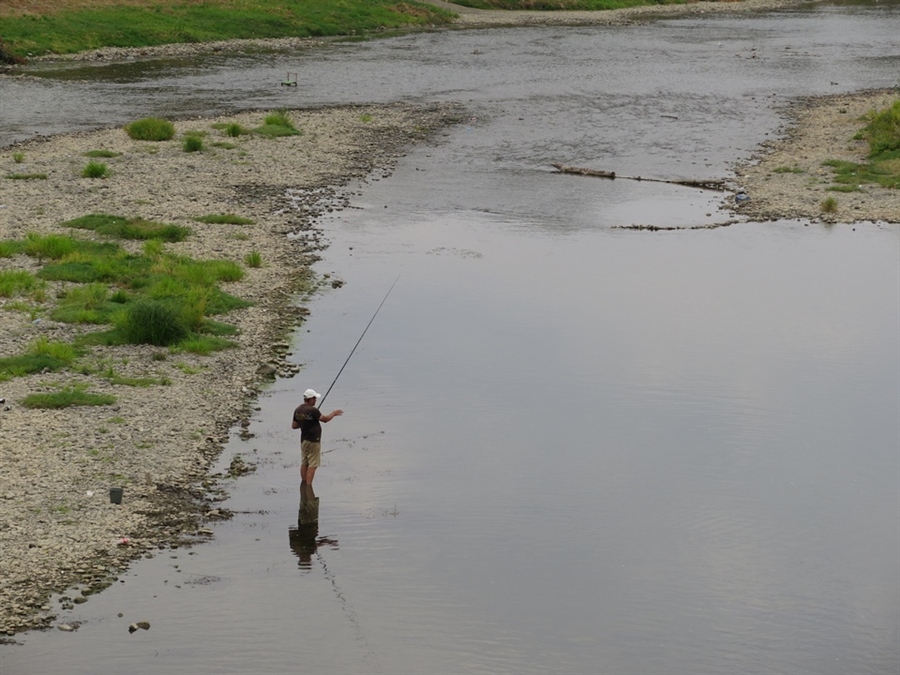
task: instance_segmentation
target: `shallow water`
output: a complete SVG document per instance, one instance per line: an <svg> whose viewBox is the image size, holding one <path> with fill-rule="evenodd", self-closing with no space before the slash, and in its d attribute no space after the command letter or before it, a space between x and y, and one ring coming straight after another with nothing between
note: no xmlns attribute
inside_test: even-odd
<svg viewBox="0 0 900 675"><path fill-rule="evenodd" d="M716 194L666 185L559 176L547 170L550 160L643 174L721 176L777 127L776 103L792 96L892 85L900 68L900 14L894 6L855 6L749 17L673 20L627 28L485 30L410 36L289 57L214 59L129 81L144 68L85 88L124 121L145 103L184 111L286 104L295 95L312 104L397 99L468 101L474 113L469 123L447 133L440 146L415 148L390 177L356 187L352 207L322 222L332 244L318 268L348 282L315 300L295 349L304 371L265 393L246 442L235 437L222 454L225 465L236 452L258 458L258 472L238 481L227 506L239 513L206 546L162 552L123 575L124 582L59 618L86 622L74 635L55 631L22 635L23 646L0 646L2 673L258 673L310 672L373 673L895 673L900 667L900 515L900 235L896 226L752 223L711 230L653 233L614 229L620 224L693 225L724 220ZM319 513L316 539L290 543L299 508L297 438L287 422L301 390L328 386L398 274L397 284L325 404L347 412L325 427L325 464L314 481ZM259 84L300 66L303 86L290 93ZM149 620L152 629L128 635L128 623ZM36 91L74 86L51 80Z"/></svg>

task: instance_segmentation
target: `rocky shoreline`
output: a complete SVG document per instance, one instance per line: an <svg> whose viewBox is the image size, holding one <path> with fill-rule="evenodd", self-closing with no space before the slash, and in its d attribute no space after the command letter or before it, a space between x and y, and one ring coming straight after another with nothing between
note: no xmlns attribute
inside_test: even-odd
<svg viewBox="0 0 900 675"><path fill-rule="evenodd" d="M804 219L829 223L866 221L900 223L900 190L886 188L876 184L864 183L855 192L835 192L828 189L832 184L832 170L822 164L827 160L842 160L863 163L868 153L868 143L853 138L864 125L863 116L871 110L884 110L900 97L900 91L893 89L802 99L791 102L783 111L788 123L777 139L763 145L754 158L735 167L736 181L750 198L738 207L730 202L735 212L753 220ZM832 196L837 204L835 212L824 213L821 202Z"/></svg>
<svg viewBox="0 0 900 675"><path fill-rule="evenodd" d="M231 139L211 126L217 122L235 122L249 128L262 125L263 110L220 118L177 121L177 139L162 143L131 141L121 128L28 141L5 149L0 162L3 173L46 173L46 180L0 180L0 240L23 238L28 232L61 233L60 222L96 211L190 226L193 236L167 249L197 258L241 261L253 249L264 262L226 290L255 304L233 312L225 319L239 327L238 347L203 357L144 346L96 348L81 360L83 372L44 373L0 383L0 551L0 634L51 626L58 607L48 601L53 593L67 593L58 604L67 607L110 585L131 561L165 547L188 545L211 535L206 523L229 515L218 507L223 495L221 480L209 473L230 433L248 419L261 383L272 374L290 378L297 368L289 364L289 335L306 313L296 300L324 285L340 285L340 279L315 277L309 269L326 241L315 225L318 214L346 205L344 186L377 170L387 173L409 145L430 140L438 130L463 118L463 109L453 104L424 107L397 104L290 111L303 136L270 139L252 135ZM897 97L894 91L799 101L784 110L787 123L780 140L761 148L759 156L735 169L738 181L752 198L734 210L744 218L823 218L819 206L829 182L822 159L862 159L866 148L852 138L864 113ZM597 13L588 18L529 12L518 22L508 13L486 13L453 6L463 26L623 22L663 13L765 10L796 3L792 0L746 0L740 3L702 3ZM0 298L0 337L0 358L16 354L38 337L66 341L84 329L10 307L17 298ZM867 185L861 193L840 194L836 220L900 222L900 192ZM83 407L52 411L27 410L19 403L27 394L77 382L118 399L113 407ZM77 58L102 59L138 58L211 49L294 49L315 46L317 41L302 40L167 46L150 50L100 50ZM108 179L81 178L86 152L101 149L122 153L105 161L113 172ZM252 225L206 225L192 219L212 213L233 213L255 221ZM207 152L184 153L180 139L189 131L206 131ZM0 270L38 270L34 259L18 256L0 259ZM110 371L124 377L152 379L159 383L148 388L114 384ZM125 485L123 504L111 504L106 490L115 482ZM64 291L64 284L50 283L49 299ZM237 457L231 468L239 474L246 465ZM212 146L212 142L234 143L234 148ZM797 172L776 172L787 165Z"/></svg>
<svg viewBox="0 0 900 675"><path fill-rule="evenodd" d="M46 173L46 180L0 180L0 240L23 238L27 233L73 233L58 224L85 214L101 212L187 226L193 234L184 242L165 245L168 251L201 259L243 260L249 251L259 251L263 266L247 269L244 280L227 284L226 291L255 304L229 313L223 320L238 326L237 347L202 356L147 346L93 347L74 370L37 374L0 383L0 538L0 635L51 625L57 608L48 602L52 593L67 592L59 602L64 608L111 584L129 561L163 547L182 545L210 535L205 523L228 515L216 506L222 498L221 481L208 474L231 430L248 418L260 384L273 375L290 378L299 367L288 363L290 333L306 314L296 300L322 286L339 286L338 278L315 278L310 268L325 243L314 223L319 214L345 206L344 186L375 171L384 176L410 145L428 140L439 129L461 120L461 109L451 104L425 107L402 105L348 107L290 112L301 136L274 138L250 135L233 139L211 126L217 122L235 122L249 129L263 124L264 112L249 112L224 118L178 121L176 138L159 144L132 140L119 128L31 141L7 148L0 160L2 173ZM46 309L67 286L63 282L49 282L43 309L33 313L14 306L22 297L0 299L0 356L14 356L39 337L64 343L86 328L51 320ZM115 395L116 405L33 411L20 405L26 395L77 383L96 393ZM86 152L101 149L122 154L105 160L113 173L106 179L81 178ZM39 271L38 261L21 255L0 259L0 270ZM253 221L252 225L204 224L193 219L207 214L235 214ZM184 153L181 138L188 131L206 132L206 152ZM107 489L124 484L123 504L111 504ZM121 385L123 378L151 380L152 386ZM122 246L139 253L141 242L122 242ZM245 465L239 457L231 466L239 474ZM25 155L22 163L14 163L13 152ZM213 147L217 140L236 147Z"/></svg>

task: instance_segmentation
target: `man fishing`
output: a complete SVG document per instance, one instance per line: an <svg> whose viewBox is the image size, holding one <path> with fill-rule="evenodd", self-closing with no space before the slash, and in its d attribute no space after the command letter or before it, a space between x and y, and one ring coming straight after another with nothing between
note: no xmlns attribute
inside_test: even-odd
<svg viewBox="0 0 900 675"><path fill-rule="evenodd" d="M315 473L321 462L321 423L327 423L335 417L343 414L343 410L337 409L328 414L323 415L319 409L315 407L316 402L320 395L312 389L307 389L303 396L304 402L294 410L292 421L292 429L301 429L301 483L312 484Z"/></svg>

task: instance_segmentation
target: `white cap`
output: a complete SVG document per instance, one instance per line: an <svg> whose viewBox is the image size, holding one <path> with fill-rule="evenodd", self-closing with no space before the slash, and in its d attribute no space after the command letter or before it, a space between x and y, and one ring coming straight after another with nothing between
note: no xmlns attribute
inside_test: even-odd
<svg viewBox="0 0 900 675"><path fill-rule="evenodd" d="M319 398L320 396L315 390L311 389L307 389L303 395L304 400L315 398Z"/></svg>

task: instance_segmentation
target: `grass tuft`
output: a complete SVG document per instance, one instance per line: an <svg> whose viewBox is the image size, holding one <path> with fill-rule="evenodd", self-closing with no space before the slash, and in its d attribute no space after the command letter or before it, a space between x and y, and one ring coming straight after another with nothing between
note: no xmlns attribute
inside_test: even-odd
<svg viewBox="0 0 900 675"><path fill-rule="evenodd" d="M140 218L127 219L120 216L99 213L84 216L71 220L63 222L61 226L79 229L91 230L103 235L122 239L141 240L159 240L169 242L177 242L184 241L190 233L189 228L168 224L158 223Z"/></svg>
<svg viewBox="0 0 900 675"><path fill-rule="evenodd" d="M262 266L262 258L260 252L256 250L254 250L245 256L244 262L247 266L253 268L258 268Z"/></svg>
<svg viewBox="0 0 900 675"><path fill-rule="evenodd" d="M112 158L117 157L121 155L121 153L116 152L109 150L101 149L99 150L92 150L83 154L86 156L92 158Z"/></svg>
<svg viewBox="0 0 900 675"><path fill-rule="evenodd" d="M125 127L125 130L129 137L135 140L152 141L156 142L169 140L173 138L175 134L175 128L173 124L167 120L159 118L150 117L135 121Z"/></svg>
<svg viewBox="0 0 900 675"><path fill-rule="evenodd" d="M168 346L176 343L186 338L189 332L183 321L179 311L169 303L153 300L141 300L132 304L117 316L117 327L121 332L126 341L135 344L148 344L158 346Z"/></svg>
<svg viewBox="0 0 900 675"><path fill-rule="evenodd" d="M284 109L271 113L265 117L263 126L259 127L254 130L257 134L273 137L300 135L303 133L296 128L286 110Z"/></svg>
<svg viewBox="0 0 900 675"><path fill-rule="evenodd" d="M247 225L254 224L254 220L231 214L210 214L208 215L195 217L194 220L205 223L212 224L228 224Z"/></svg>
<svg viewBox="0 0 900 675"><path fill-rule="evenodd" d="M81 175L86 178L105 178L109 176L109 168L105 163L91 161L83 168Z"/></svg>
<svg viewBox="0 0 900 675"><path fill-rule="evenodd" d="M59 409L77 406L91 406L112 405L117 401L115 396L104 394L96 394L85 391L83 387L69 386L55 392L34 394L26 396L21 402L24 407L32 409Z"/></svg>
<svg viewBox="0 0 900 675"><path fill-rule="evenodd" d="M197 135L190 134L184 138L182 146L185 152L201 152L204 148L203 138Z"/></svg>
<svg viewBox="0 0 900 675"><path fill-rule="evenodd" d="M838 207L838 203L835 197L829 196L821 202L820 206L821 212L831 214L837 212Z"/></svg>

